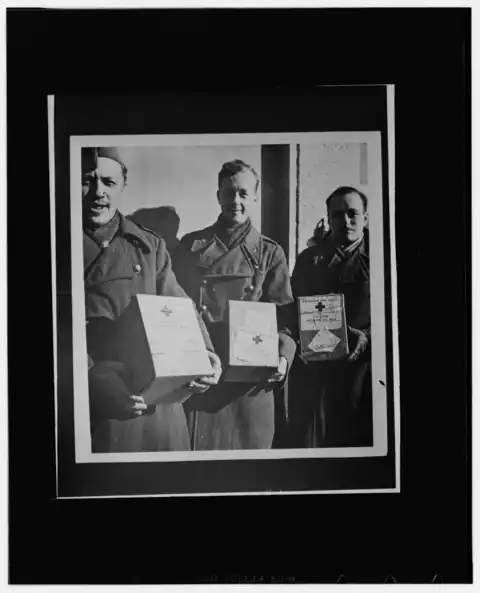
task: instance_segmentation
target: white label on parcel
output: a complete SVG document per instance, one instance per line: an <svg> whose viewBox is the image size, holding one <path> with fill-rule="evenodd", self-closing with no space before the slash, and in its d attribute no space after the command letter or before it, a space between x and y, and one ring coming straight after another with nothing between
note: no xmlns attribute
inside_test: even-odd
<svg viewBox="0 0 480 593"><path fill-rule="evenodd" d="M301 300L301 326L303 330L314 329L320 330L324 328L332 330L337 330L342 328L342 309L340 296L336 295L327 295L317 299Z"/></svg>
<svg viewBox="0 0 480 593"><path fill-rule="evenodd" d="M335 335L326 329L322 329L317 333L308 345L308 348L314 352L327 352L331 353L336 347L341 340Z"/></svg>

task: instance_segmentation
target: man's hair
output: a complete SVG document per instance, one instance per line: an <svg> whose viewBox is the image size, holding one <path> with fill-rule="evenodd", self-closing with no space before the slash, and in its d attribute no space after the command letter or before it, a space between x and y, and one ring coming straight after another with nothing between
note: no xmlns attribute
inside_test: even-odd
<svg viewBox="0 0 480 593"><path fill-rule="evenodd" d="M256 181L255 186L255 192L257 192L260 180L259 176L255 169L250 165L239 159L234 159L234 160L224 163L218 175L218 188L219 190L224 179L230 178L241 172L250 171L254 176Z"/></svg>
<svg viewBox="0 0 480 593"><path fill-rule="evenodd" d="M362 192L353 187L347 186L341 186L334 190L326 200L327 213L330 208L331 202L334 198L338 196L343 197L351 193L355 193L359 195L363 203L364 213L366 213L368 208L368 200L366 195Z"/></svg>

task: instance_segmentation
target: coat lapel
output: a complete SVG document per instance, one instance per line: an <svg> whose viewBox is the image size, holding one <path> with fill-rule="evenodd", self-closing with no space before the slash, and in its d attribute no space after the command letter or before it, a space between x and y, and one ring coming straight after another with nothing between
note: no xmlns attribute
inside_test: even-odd
<svg viewBox="0 0 480 593"><path fill-rule="evenodd" d="M261 254L261 235L252 227L245 240L242 244L229 250L222 241L218 238L214 232L213 227L210 227L208 232L204 238L193 241L191 251L200 253L197 265L202 268L208 269L211 274L235 274L241 276L251 276L260 264Z"/></svg>

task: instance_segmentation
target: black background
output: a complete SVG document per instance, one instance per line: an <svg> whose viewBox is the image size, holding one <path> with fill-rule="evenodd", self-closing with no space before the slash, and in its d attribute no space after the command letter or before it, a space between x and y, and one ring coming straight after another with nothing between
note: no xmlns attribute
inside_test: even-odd
<svg viewBox="0 0 480 593"><path fill-rule="evenodd" d="M466 9L257 10L217 11L39 11L9 10L7 16L8 221L10 520L10 579L11 583L174 583L259 581L336 582L341 574L347 582L384 582L390 574L398 582L458 582L472 581L471 543L470 216L470 11ZM310 92L316 84L396 84L396 221L400 339L402 447L401 494L237 497L189 499L55 501L53 382L47 114L46 94L170 92ZM444 339L447 326L449 343L462 345L452 350Z"/></svg>

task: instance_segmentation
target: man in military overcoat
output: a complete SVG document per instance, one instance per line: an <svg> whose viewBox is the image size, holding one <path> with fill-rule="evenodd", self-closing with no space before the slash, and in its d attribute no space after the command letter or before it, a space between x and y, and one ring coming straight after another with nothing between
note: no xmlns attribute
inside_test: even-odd
<svg viewBox="0 0 480 593"><path fill-rule="evenodd" d="M125 218L118 210L118 203L127 181L127 168L119 150L112 148L83 148L82 152L83 240L84 273L87 343L89 366L89 393L93 452L183 450L191 448L186 420L182 404L147 406L140 394L132 392L129 364L120 353L119 344L118 326L116 322L135 294L154 294L187 298L175 277L164 241L152 231ZM200 378L189 385L193 393L203 393L218 380L221 368L203 321L198 318L214 371L213 376Z"/></svg>
<svg viewBox="0 0 480 593"><path fill-rule="evenodd" d="M278 388L285 379L296 348L287 319L291 313L292 297L287 263L283 249L274 241L260 234L252 225L248 209L257 199L259 176L253 168L239 159L224 164L218 176L217 197L221 212L216 222L210 226L184 236L172 256L175 273L184 290L197 304L215 344L222 342L228 330L225 315L229 300L247 300L274 303L277 307L277 318L279 333L279 367L265 384L233 383L222 380L204 396L200 394L194 396L184 405L188 413L193 447L200 450L231 449L258 449L271 447L274 434L274 388Z"/></svg>
<svg viewBox="0 0 480 593"><path fill-rule="evenodd" d="M348 360L339 361L303 362L297 355L290 376L289 418L291 443L293 447L324 447L367 446L372 445L373 422L372 417L370 284L368 244L366 240L366 231L368 200L363 193L352 187L344 186L336 189L326 200L329 227L329 231L319 236L316 243L305 250L298 256L292 276L292 288L294 297L333 293L340 293L344 295L347 330L350 353Z"/></svg>

